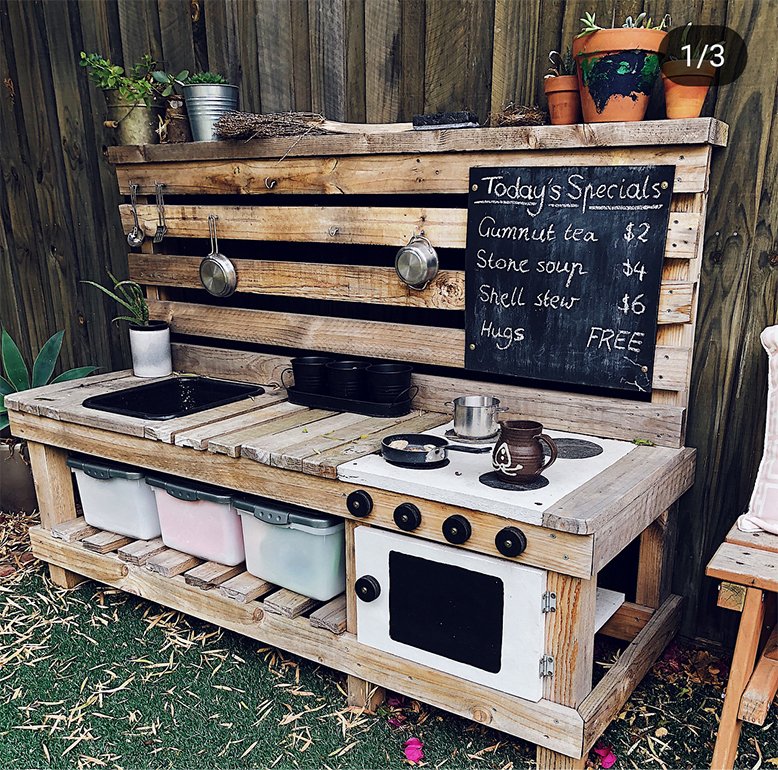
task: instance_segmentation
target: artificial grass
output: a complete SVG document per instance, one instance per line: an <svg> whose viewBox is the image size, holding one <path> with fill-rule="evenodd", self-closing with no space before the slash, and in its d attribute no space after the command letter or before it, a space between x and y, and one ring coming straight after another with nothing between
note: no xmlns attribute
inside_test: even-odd
<svg viewBox="0 0 778 770"><path fill-rule="evenodd" d="M50 584L39 566L16 556L17 572L0 580L0 764L4 768L258 768L407 768L402 745L412 735L423 740L426 767L518 769L534 765L534 746L413 701L394 698L374 716L346 707L344 676L129 595L91 583L67 593ZM674 646L641 685L602 739L618 756L616 767L706 767L710 761L727 666L705 650ZM737 766L745 768L778 766L778 731L773 709L764 728L745 726ZM615 646L597 649L598 671L604 671L619 651Z"/></svg>

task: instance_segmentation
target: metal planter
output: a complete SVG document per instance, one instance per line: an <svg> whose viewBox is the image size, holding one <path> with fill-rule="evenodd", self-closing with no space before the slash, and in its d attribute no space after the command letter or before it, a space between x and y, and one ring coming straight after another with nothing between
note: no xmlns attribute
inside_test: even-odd
<svg viewBox="0 0 778 770"><path fill-rule="evenodd" d="M194 84L184 86L182 90L186 104L192 135L194 141L214 141L218 139L213 133L213 126L220 117L227 112L237 109L238 99L238 86L226 84Z"/></svg>

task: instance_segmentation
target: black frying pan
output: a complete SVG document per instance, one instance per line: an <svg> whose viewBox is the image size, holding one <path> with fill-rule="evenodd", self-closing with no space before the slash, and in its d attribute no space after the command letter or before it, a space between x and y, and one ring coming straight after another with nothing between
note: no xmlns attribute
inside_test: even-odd
<svg viewBox="0 0 778 770"><path fill-rule="evenodd" d="M464 446L450 444L445 438L426 434L395 434L383 437L381 454L388 462L400 464L406 466L426 466L435 465L446 460L448 451L456 451L479 454L493 451L491 446ZM405 442L405 446L400 446L401 442Z"/></svg>

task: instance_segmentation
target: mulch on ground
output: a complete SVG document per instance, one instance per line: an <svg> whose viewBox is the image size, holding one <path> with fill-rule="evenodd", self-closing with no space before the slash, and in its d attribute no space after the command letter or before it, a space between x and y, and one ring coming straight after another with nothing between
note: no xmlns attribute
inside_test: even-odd
<svg viewBox="0 0 778 770"><path fill-rule="evenodd" d="M394 694L375 716L345 706L345 676L121 592L91 582L66 593L49 582L43 568L30 554L26 532L34 517L0 514L0 756L4 768L54 767L183 768L378 768L423 767L515 769L534 766L534 746ZM673 643L605 734L589 762L595 767L703 768L709 763L728 671L726 662L708 650ZM774 708L764 728L745 726L738 768L778 767L778 732ZM601 674L620 653L616 645L606 643L597 648L597 668Z"/></svg>

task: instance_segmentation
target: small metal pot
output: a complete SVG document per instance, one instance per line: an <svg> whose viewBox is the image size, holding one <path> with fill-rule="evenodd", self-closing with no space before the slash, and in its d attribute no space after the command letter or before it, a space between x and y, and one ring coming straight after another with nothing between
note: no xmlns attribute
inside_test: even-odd
<svg viewBox="0 0 778 770"><path fill-rule="evenodd" d="M500 407L499 399L489 396L462 396L445 404L453 409L454 433L460 438L474 440L481 440L495 437L499 430L497 418L498 413L509 411L504 407Z"/></svg>
<svg viewBox="0 0 778 770"><path fill-rule="evenodd" d="M219 118L227 112L237 110L238 96L238 87L230 84L188 84L182 89L194 141L215 141L219 138L213 134L213 126Z"/></svg>
<svg viewBox="0 0 778 770"><path fill-rule="evenodd" d="M118 143L122 145L137 145L158 143L159 139L157 132L163 109L161 105L155 104L148 106L142 102L132 102L121 96L116 89L103 91L107 107L107 120L106 124L115 129Z"/></svg>
<svg viewBox="0 0 778 770"><path fill-rule="evenodd" d="M365 389L367 362L347 360L331 361L325 365L325 374L327 390L330 396L359 400L363 398Z"/></svg>
<svg viewBox="0 0 778 770"><path fill-rule="evenodd" d="M414 235L410 241L397 252L395 262L395 269L399 278L412 289L419 290L424 290L437 274L439 266L438 255L428 239L420 235Z"/></svg>

